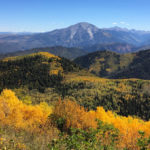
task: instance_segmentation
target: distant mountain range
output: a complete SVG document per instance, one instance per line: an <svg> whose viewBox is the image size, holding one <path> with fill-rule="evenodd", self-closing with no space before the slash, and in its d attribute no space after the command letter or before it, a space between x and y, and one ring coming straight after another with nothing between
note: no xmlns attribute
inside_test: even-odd
<svg viewBox="0 0 150 150"><path fill-rule="evenodd" d="M34 34L32 32L0 32L0 35L25 35Z"/></svg>
<svg viewBox="0 0 150 150"><path fill-rule="evenodd" d="M8 33L0 34L0 53L14 52L14 51L31 49L32 48L42 47L59 46L72 47L76 47L81 48L86 50L88 46L91 49L88 51L92 51L108 48L111 50L123 53L128 52L132 52L136 50L134 49L139 49L139 47L141 48L146 45L149 45L150 41L150 32L143 31L131 30L126 29L117 27L111 28L107 28L101 29L91 24L84 22L83 22L68 27L63 29L58 29L50 32L40 33L10 34ZM127 44L125 47L121 48L120 44ZM119 47L118 50L114 49L118 47ZM118 45L120 46L113 46L115 45L119 44ZM97 45L99 46L94 46Z"/></svg>
<svg viewBox="0 0 150 150"><path fill-rule="evenodd" d="M2 54L0 55L0 59L2 59L8 57L17 56L21 56L30 54L40 52L48 52L53 54L57 56L64 57L68 59L72 60L80 56L88 54L87 53L87 52L81 49L77 48L70 48L59 46L55 46L53 47L38 48L34 48L29 50L18 51L10 53Z"/></svg>
<svg viewBox="0 0 150 150"><path fill-rule="evenodd" d="M88 54L75 59L74 61L81 66L88 69L90 72L95 74L98 76L108 78L132 78L149 79L150 81L150 66L149 68L150 62L150 50L144 50L146 51L141 51L136 53L124 54L119 54L114 52L108 51L99 51L91 53Z"/></svg>
<svg viewBox="0 0 150 150"><path fill-rule="evenodd" d="M101 51L106 50L113 51L119 53L128 53L133 52L138 50L142 50L143 48L143 47L142 47L138 48L131 44L123 43L110 43L106 44L97 44L90 46L88 46L83 49L86 49L84 50L88 52ZM145 48L146 48L145 46L144 49Z"/></svg>

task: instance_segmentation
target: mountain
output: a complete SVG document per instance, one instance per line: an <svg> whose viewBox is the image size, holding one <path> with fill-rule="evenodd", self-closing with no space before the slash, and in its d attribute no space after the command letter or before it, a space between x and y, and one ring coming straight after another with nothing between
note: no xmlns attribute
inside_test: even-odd
<svg viewBox="0 0 150 150"><path fill-rule="evenodd" d="M3 35L8 34L6 35L11 34L13 33L11 32L0 32L0 35Z"/></svg>
<svg viewBox="0 0 150 150"><path fill-rule="evenodd" d="M118 31L122 31L135 33L142 34L149 34L150 32L150 31L140 30L131 29L118 27L119 26L115 26L111 28L102 28L106 30Z"/></svg>
<svg viewBox="0 0 150 150"><path fill-rule="evenodd" d="M42 92L45 88L49 87L53 87L61 83L62 79L63 79L65 74L69 72L76 72L80 71L80 67L74 63L64 58L61 58L50 53L46 52L39 52L37 53L33 53L29 55L12 57L8 57L1 60L0 61L0 90L1 90L5 88L16 88L24 86L26 86L30 89L37 89L41 91Z"/></svg>
<svg viewBox="0 0 150 150"><path fill-rule="evenodd" d="M150 79L150 67L149 69L150 61L150 50L144 50L146 51L141 51L136 53L126 54L119 54L114 52L108 51L99 51L88 54L84 56L82 56L74 60L75 62L76 63L87 69L91 72L101 77L112 78L135 78L146 79Z"/></svg>
<svg viewBox="0 0 150 150"><path fill-rule="evenodd" d="M133 52L137 50L137 47L133 45L124 43L110 43L106 44L98 44L83 48L85 49L85 50L89 52L100 51L106 50L113 51L119 53L128 53Z"/></svg>
<svg viewBox="0 0 150 150"><path fill-rule="evenodd" d="M32 49L30 48L42 47L57 46L59 45L67 47L78 47L82 48L98 44L122 43L131 44L131 45L140 46L150 39L150 33L148 32L132 30L117 28L101 29L91 24L85 22L81 22L81 23L76 24L63 29L59 29L49 32L42 33L28 34L13 34L9 35L5 34L6 35L0 35L0 53L15 52L13 51Z"/></svg>
<svg viewBox="0 0 150 150"><path fill-rule="evenodd" d="M106 50L102 51L99 51L87 54L88 55L82 56L80 57L75 59L74 62L80 65L85 68L86 68L91 72L101 77L108 77L113 73L121 69L122 69L130 64L131 61L132 63L133 58L132 54L128 54L122 55L111 51L107 51Z"/></svg>
<svg viewBox="0 0 150 150"><path fill-rule="evenodd" d="M28 34L26 35L30 34L34 34L31 32L0 32L0 35L13 35L11 34L17 35L15 34L20 35L24 35Z"/></svg>
<svg viewBox="0 0 150 150"><path fill-rule="evenodd" d="M136 49L137 51L141 51L150 49L150 41L149 44L146 45L146 44L143 46L141 46Z"/></svg>
<svg viewBox="0 0 150 150"><path fill-rule="evenodd" d="M64 57L71 60L83 55L87 54L87 52L81 49L77 48L70 48L59 46L54 46L56 47L52 47L38 48L34 48L29 50L19 51L14 52L5 54L1 54L0 59L7 57L17 56L21 56L34 53L41 52L48 52L53 54L57 56Z"/></svg>
<svg viewBox="0 0 150 150"><path fill-rule="evenodd" d="M128 66L121 70L111 75L111 78L133 78L148 79L149 81L150 77L150 66L149 68L150 62L150 50L147 50L143 51L139 51L139 52L134 54L133 52L132 56L134 56L132 61Z"/></svg>

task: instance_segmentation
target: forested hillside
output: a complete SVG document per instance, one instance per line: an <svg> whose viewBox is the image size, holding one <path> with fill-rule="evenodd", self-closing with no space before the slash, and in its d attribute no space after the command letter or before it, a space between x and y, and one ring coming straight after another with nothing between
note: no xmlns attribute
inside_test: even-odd
<svg viewBox="0 0 150 150"><path fill-rule="evenodd" d="M1 60L0 65L0 83L1 91L6 88L10 89L14 89L17 95L22 99L28 95L32 100L34 104L39 103L40 95L44 95L41 101L45 101L50 104L54 101L60 99L68 99L76 101L79 104L90 110L93 109L95 110L97 106L103 106L107 110L112 110L119 114L124 116L133 115L140 117L145 120L149 120L150 116L149 108L150 102L150 92L149 94L150 81L148 81L137 79L115 79L117 80L99 78L91 74L87 71L82 69L74 63L64 58L61 58L49 53L45 52L40 52L24 56L10 57ZM103 52L102 55L104 54L107 58L112 59L106 55L106 53L115 55L115 58L117 58L118 54L111 52ZM38 96L34 93L39 93L39 96Z"/></svg>
<svg viewBox="0 0 150 150"><path fill-rule="evenodd" d="M79 67L75 64L68 60L64 58L60 58L52 54L45 52L41 52L37 53L34 53L30 55L26 56L21 56L4 58L4 59L0 61L0 84L1 90L5 88L15 88L19 87L26 86L30 89L38 89L42 91L47 87L52 87L56 86L60 83L63 78L64 74L70 71L78 71Z"/></svg>
<svg viewBox="0 0 150 150"><path fill-rule="evenodd" d="M90 72L95 74L98 76L108 78L116 78L114 79L120 78L122 79L131 78L150 79L150 71L149 67L150 61L150 50L144 50L146 51L142 51L135 53L123 54L119 54L114 52L108 51L99 51L82 56L76 59L75 58L75 63L76 63L83 67L88 69Z"/></svg>
<svg viewBox="0 0 150 150"><path fill-rule="evenodd" d="M141 150L146 150L150 148L150 113L149 109L150 105L150 91L149 93L150 84L150 80L134 79L106 79L98 77L69 60L54 55L46 52L39 52L28 55L4 58L0 62L0 85L1 89L0 102L0 149L23 150L38 150L58 150L60 149L69 150L73 149L78 150L122 150L126 149ZM107 53L107 58L113 62L115 62L110 55L110 53L117 58L118 54L112 52L103 52L102 56ZM127 60L122 60L129 63L134 58L127 56Z"/></svg>

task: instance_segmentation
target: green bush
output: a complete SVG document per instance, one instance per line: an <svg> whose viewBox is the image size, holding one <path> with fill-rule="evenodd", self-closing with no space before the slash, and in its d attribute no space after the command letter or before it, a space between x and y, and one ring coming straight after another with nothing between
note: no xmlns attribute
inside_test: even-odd
<svg viewBox="0 0 150 150"><path fill-rule="evenodd" d="M137 145L139 146L140 150L148 150L148 147L150 143L150 137L148 138L145 137L145 133L143 131L139 131L140 137L139 139L138 137Z"/></svg>

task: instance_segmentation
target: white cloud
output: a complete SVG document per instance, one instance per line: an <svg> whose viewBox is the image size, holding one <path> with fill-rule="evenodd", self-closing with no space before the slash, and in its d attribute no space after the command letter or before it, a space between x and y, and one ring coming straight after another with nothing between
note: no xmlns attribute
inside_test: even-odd
<svg viewBox="0 0 150 150"><path fill-rule="evenodd" d="M122 21L121 20L120 24L123 25L129 26L129 23Z"/></svg>
<svg viewBox="0 0 150 150"><path fill-rule="evenodd" d="M119 24L116 22L111 23L114 25L115 25Z"/></svg>

